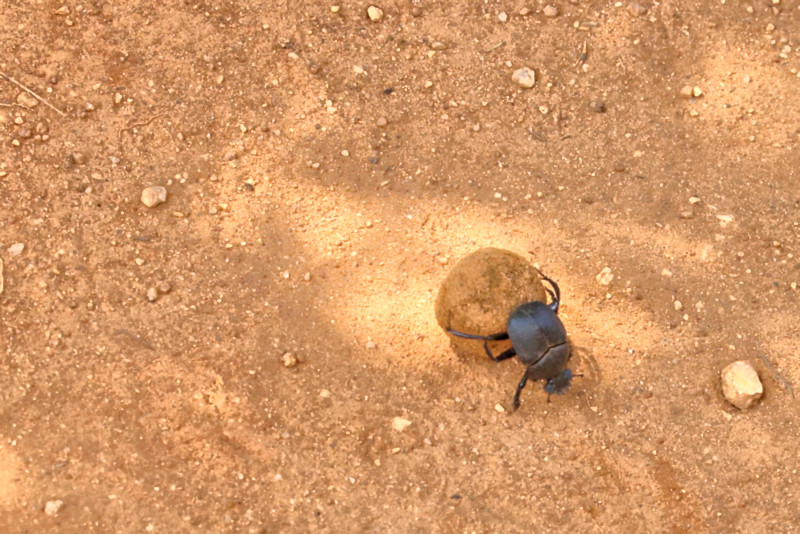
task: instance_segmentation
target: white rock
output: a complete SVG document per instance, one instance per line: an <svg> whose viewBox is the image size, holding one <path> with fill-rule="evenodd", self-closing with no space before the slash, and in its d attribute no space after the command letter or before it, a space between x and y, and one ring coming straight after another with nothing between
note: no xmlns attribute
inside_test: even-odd
<svg viewBox="0 0 800 534"><path fill-rule="evenodd" d="M525 88L532 88L535 83L535 71L526 67L524 67L515 71L512 75L512 81Z"/></svg>
<svg viewBox="0 0 800 534"><path fill-rule="evenodd" d="M24 244L22 243L16 243L12 245L7 249L10 255L19 255L24 249Z"/></svg>
<svg viewBox="0 0 800 534"><path fill-rule="evenodd" d="M412 424L412 422L406 419L399 417L395 417L392 422L392 426L393 430L400 432L404 431L406 428Z"/></svg>
<svg viewBox="0 0 800 534"><path fill-rule="evenodd" d="M48 501L45 505L44 509L44 513L49 516L52 516L57 514L63 506L64 504L62 500L55 500L53 501Z"/></svg>
<svg viewBox="0 0 800 534"><path fill-rule="evenodd" d="M756 371L750 363L741 360L732 363L722 370L721 375L723 393L727 400L739 409L744 410L752 406L755 402L759 400L763 394L763 386Z"/></svg>
<svg viewBox="0 0 800 534"><path fill-rule="evenodd" d="M724 228L734 221L734 217L730 215L717 215L717 218L721 227Z"/></svg>
<svg viewBox="0 0 800 534"><path fill-rule="evenodd" d="M499 404L495 404L494 409L499 413L503 413L505 412L505 408L501 405L498 403Z"/></svg>
<svg viewBox="0 0 800 534"><path fill-rule="evenodd" d="M39 101L34 97L26 92L20 92L17 97L17 103L25 107L29 108L33 108L39 105Z"/></svg>
<svg viewBox="0 0 800 534"><path fill-rule="evenodd" d="M596 277L596 279L600 284L605 286L609 285L614 278L614 276L611 271L610 267L605 266Z"/></svg>
<svg viewBox="0 0 800 534"><path fill-rule="evenodd" d="M544 7L543 12L545 16L550 18L557 17L559 13L559 11L557 7L550 5L548 5Z"/></svg>
<svg viewBox="0 0 800 534"><path fill-rule="evenodd" d="M292 368L296 366L298 362L297 358L292 354L287 352L282 357L282 362L284 366L288 368Z"/></svg>
<svg viewBox="0 0 800 534"><path fill-rule="evenodd" d="M380 21L384 16L383 10L378 7L374 6L368 6L367 13L370 19L375 22Z"/></svg>
<svg viewBox="0 0 800 534"><path fill-rule="evenodd" d="M148 301L153 302L157 300L159 295L158 291L156 287L150 287L149 289L148 287L146 294Z"/></svg>
<svg viewBox="0 0 800 534"><path fill-rule="evenodd" d="M167 190L161 186L149 186L142 191L141 200L147 207L152 208L166 201L167 197Z"/></svg>

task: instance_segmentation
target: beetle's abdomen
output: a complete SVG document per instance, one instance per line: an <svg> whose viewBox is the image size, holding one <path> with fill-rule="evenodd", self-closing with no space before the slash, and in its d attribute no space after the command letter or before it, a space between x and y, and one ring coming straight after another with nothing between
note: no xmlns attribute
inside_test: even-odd
<svg viewBox="0 0 800 534"><path fill-rule="evenodd" d="M550 376L536 376L530 375L530 378L549 378L561 371L566 364L569 354L569 349L565 327L557 315L545 303L536 301L524 304L516 308L509 317L507 324L507 329L511 342L515 349L518 357L523 364L535 367L530 370L547 374L552 369L556 371ZM544 361L539 362L545 355L549 357Z"/></svg>

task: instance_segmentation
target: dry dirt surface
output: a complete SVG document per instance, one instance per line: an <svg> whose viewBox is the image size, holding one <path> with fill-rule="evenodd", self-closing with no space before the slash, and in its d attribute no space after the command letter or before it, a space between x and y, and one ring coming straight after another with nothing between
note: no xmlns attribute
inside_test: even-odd
<svg viewBox="0 0 800 534"><path fill-rule="evenodd" d="M3 0L0 15L0 236L4 286L0 301L0 532L789 532L800 523L798 284L800 280L800 77L800 7L797 0L621 1L382 1L382 18L370 20L365 2L202 0L182 2ZM498 363L457 354L433 316L437 288L457 259L486 245L521 253L562 285L561 317L575 347L573 388L548 404L541 384L528 384L516 413L509 406L523 369L516 359ZM718 372L738 358L754 364L766 389L761 403L743 413L724 401ZM140 200L147 186L166 187L167 201L149 209ZM537 82L527 90L511 80L522 66L534 70Z"/></svg>

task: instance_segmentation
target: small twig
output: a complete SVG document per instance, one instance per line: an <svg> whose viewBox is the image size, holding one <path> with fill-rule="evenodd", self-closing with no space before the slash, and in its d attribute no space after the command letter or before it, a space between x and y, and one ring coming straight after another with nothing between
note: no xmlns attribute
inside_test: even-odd
<svg viewBox="0 0 800 534"><path fill-rule="evenodd" d="M767 367L783 386L790 394L794 399L794 394L792 389L790 385L777 371L771 364L764 354L758 351L758 356L760 357Z"/></svg>
<svg viewBox="0 0 800 534"><path fill-rule="evenodd" d="M15 103L10 104L6 103L0 103L0 107L6 107L10 108L17 107L24 109L28 111L33 111L33 109L28 107L21 104Z"/></svg>
<svg viewBox="0 0 800 534"><path fill-rule="evenodd" d="M585 63L587 61L588 57L588 48L587 43L588 42L584 41L582 49L582 52L579 58L576 62L575 65L581 65Z"/></svg>
<svg viewBox="0 0 800 534"><path fill-rule="evenodd" d="M531 128L526 129L530 135L536 139L542 142L546 142L546 138Z"/></svg>
<svg viewBox="0 0 800 534"><path fill-rule="evenodd" d="M119 138L121 139L123 132L132 130L138 127L144 126L148 125L158 118L159 118L167 114L165 113L160 113L143 122L133 124L119 130Z"/></svg>
<svg viewBox="0 0 800 534"><path fill-rule="evenodd" d="M500 42L494 45L487 49L482 51L484 53L488 53L493 51L505 45L505 41L500 41Z"/></svg>
<svg viewBox="0 0 800 534"><path fill-rule="evenodd" d="M0 77L22 89L31 95L39 101L46 105L63 117L65 116L65 113L60 110L53 105L45 99L41 97L35 92L19 82L12 77L0 72Z"/></svg>

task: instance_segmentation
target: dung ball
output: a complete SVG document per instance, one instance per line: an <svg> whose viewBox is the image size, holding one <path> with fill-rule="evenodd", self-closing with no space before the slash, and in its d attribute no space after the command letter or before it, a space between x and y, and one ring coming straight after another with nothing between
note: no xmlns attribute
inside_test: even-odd
<svg viewBox="0 0 800 534"><path fill-rule="evenodd" d="M441 284L435 305L437 323L445 330L450 329L465 333L485 336L505 331L507 318L517 306L530 301L546 301L546 293L538 273L531 263L521 256L507 250L489 247L481 249L466 256L457 262ZM481 341L465 339L449 335L459 352L485 357Z"/></svg>

